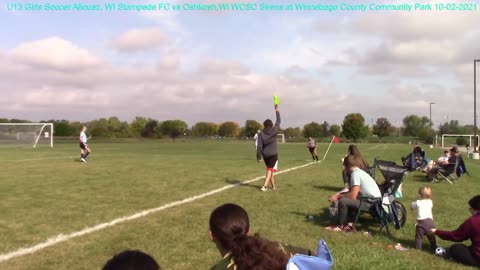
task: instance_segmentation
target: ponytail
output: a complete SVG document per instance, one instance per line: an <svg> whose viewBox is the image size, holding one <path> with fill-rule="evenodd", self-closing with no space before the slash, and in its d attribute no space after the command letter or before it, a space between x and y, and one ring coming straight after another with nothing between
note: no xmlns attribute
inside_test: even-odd
<svg viewBox="0 0 480 270"><path fill-rule="evenodd" d="M289 257L289 256L282 251L277 243L272 242L266 239L261 238L259 234L255 234L254 236L250 236L243 234L241 235L237 235L232 243L232 246L230 251L232 255L238 270L285 270Z"/></svg>

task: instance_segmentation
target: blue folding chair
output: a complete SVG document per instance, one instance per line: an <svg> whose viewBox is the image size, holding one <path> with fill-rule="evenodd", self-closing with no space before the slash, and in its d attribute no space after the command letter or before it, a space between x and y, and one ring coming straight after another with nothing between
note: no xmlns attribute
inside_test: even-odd
<svg viewBox="0 0 480 270"><path fill-rule="evenodd" d="M292 256L288 262L286 270L330 270L333 265L333 258L324 240L322 238L319 242L317 250L317 256L311 256L299 254Z"/></svg>

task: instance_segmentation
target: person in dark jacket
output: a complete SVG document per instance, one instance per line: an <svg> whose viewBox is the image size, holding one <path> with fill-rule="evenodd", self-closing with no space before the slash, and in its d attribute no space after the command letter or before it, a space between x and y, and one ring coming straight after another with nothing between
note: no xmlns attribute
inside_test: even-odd
<svg viewBox="0 0 480 270"><path fill-rule="evenodd" d="M278 163L277 135L279 131L281 122L279 110L277 105L275 105L276 119L275 126L270 119L265 120L263 124L264 128L260 134L259 133L257 152L257 161L260 162L262 158L262 156L267 168L265 180L263 186L261 187L261 191L266 191L270 182L273 189L277 189L274 177L274 173L277 169Z"/></svg>
<svg viewBox="0 0 480 270"><path fill-rule="evenodd" d="M462 242L468 239L471 241L471 245L468 247L462 244L455 244L450 247L447 252L447 256L452 258L456 261L466 265L475 266L480 267L480 195L477 195L468 202L471 215L460 227L453 231L446 231L438 229L431 229L431 232L442 239L457 242Z"/></svg>

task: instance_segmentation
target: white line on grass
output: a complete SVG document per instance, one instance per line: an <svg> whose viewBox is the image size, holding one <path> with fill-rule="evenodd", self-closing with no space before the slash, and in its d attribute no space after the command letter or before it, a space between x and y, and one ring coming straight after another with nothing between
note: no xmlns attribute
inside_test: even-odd
<svg viewBox="0 0 480 270"><path fill-rule="evenodd" d="M13 160L2 160L2 162L16 162L33 161L50 160L69 159L75 158L79 158L79 155L75 155L77 156L66 156L60 157L42 158L33 158L29 159ZM95 157L100 157L98 156L105 157L120 156L124 156L127 154L119 154L117 155L95 155Z"/></svg>
<svg viewBox="0 0 480 270"><path fill-rule="evenodd" d="M65 241L104 229L129 221L133 220L170 208L181 205L207 197L224 191L231 188L257 181L264 178L264 176L260 176L255 178L238 183L225 186L205 193L181 200L176 201L160 206L160 207L148 209L131 215L115 219L109 222L99 224L92 227L88 227L82 230L65 235L61 234L48 239L44 242L27 248L21 248L15 251L0 255L0 262L8 261L13 258L35 253L45 248L50 247ZM308 166L317 162L311 162L306 164L277 172L276 174L282 174Z"/></svg>

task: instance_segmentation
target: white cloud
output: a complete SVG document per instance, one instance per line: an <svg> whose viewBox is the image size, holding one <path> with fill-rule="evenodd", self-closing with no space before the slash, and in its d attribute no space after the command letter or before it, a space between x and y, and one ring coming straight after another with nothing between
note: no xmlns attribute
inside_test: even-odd
<svg viewBox="0 0 480 270"><path fill-rule="evenodd" d="M124 52L132 52L148 50L154 49L165 45L169 44L169 41L165 34L158 28L154 27L155 28L132 29L122 34L113 41L112 44L113 48L119 51Z"/></svg>
<svg viewBox="0 0 480 270"><path fill-rule="evenodd" d="M57 37L51 37L44 39L30 42L22 43L10 51L10 56L16 61L29 65L36 66L42 68L48 68L60 70L69 70L67 71L77 70L94 67L100 64L100 61L92 54L85 49L79 47L67 40Z"/></svg>

